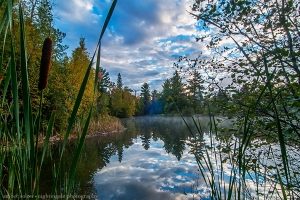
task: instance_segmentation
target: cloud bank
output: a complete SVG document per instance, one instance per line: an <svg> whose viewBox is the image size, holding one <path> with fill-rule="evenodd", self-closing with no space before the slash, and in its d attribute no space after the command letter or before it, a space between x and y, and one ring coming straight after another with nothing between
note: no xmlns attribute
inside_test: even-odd
<svg viewBox="0 0 300 200"><path fill-rule="evenodd" d="M110 73L112 81L116 81L118 72L122 74L123 85L126 85L135 90L139 90L142 84L146 82L150 84L150 89L162 90L161 84L168 78L174 73L173 63L177 61L180 56L185 55L191 57L195 57L202 51L206 51L204 44L196 43L195 39L202 31L198 29L198 22L186 11L190 11L194 0L145 0L141 1L129 0L119 0L114 11L113 15L102 40L102 55L101 66L106 69ZM71 0L58 2L55 8L55 12L59 19L55 25L60 29L67 34L65 42L70 48L68 54L70 55L72 50L78 46L80 36L85 37L88 50L92 55L94 51L107 13L112 1L110 0Z"/></svg>

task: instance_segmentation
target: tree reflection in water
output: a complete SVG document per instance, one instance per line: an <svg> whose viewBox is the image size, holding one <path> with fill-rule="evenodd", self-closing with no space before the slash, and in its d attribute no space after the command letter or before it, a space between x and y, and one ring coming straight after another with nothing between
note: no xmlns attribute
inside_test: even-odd
<svg viewBox="0 0 300 200"><path fill-rule="evenodd" d="M86 139L84 147L82 151L82 155L78 164L76 176L77 183L74 187L74 192L77 194L96 194L97 192L94 179L96 174L100 172L105 167L110 163L113 156L116 155L119 163L121 163L124 158L128 159L130 155L126 154L127 149L140 140L142 147L146 150L153 148L152 143L157 143L158 141L162 141L165 152L170 155L174 155L179 162L182 158L183 154L187 147L186 145L186 141L191 139L191 135L186 125L181 117L171 117L153 116L151 117L139 117L127 119L123 119L122 122L126 130L121 133L114 133ZM66 150L64 165L65 170L69 168L70 160L72 158L73 150L76 145L76 141L71 141ZM52 157L57 158L58 156L59 146L53 146L54 152ZM47 190L48 186L51 185L51 180L47 185L42 186L41 191L44 193L50 193ZM48 178L51 177L51 169L47 169L43 176ZM178 170L179 177L184 176L184 171ZM203 123L206 124L209 119L203 118ZM191 183L185 183L187 189L190 187ZM188 124L192 124L192 120L188 120ZM179 189L180 190L186 192L186 189ZM155 159L155 157L147 159ZM176 177L171 177L169 178L173 179Z"/></svg>

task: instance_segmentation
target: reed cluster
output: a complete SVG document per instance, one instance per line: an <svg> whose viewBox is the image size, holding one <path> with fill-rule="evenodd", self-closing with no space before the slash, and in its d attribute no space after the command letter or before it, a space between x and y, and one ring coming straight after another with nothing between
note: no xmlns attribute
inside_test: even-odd
<svg viewBox="0 0 300 200"><path fill-rule="evenodd" d="M249 123L248 115L238 127L235 123L238 119L232 119L232 128L223 128L220 124L222 120L216 120L214 115L210 113L209 131L204 131L202 128L203 123L199 119L193 118L194 124L189 126L183 118L192 136L189 143L198 165L201 176L204 180L209 191L204 194L198 194L202 197L213 199L282 199L296 199L300 197L300 189L299 185L300 181L300 165L298 161L300 154L300 147L297 145L286 144L286 141L280 141L275 138L261 137L256 137L252 135L257 127ZM280 143L285 143L285 151L283 156L280 147ZM197 131L191 131L195 126ZM249 127L244 129L243 127Z"/></svg>
<svg viewBox="0 0 300 200"><path fill-rule="evenodd" d="M45 157L51 158L52 175L53 183L51 195L65 195L66 200L68 194L74 194L74 187L76 168L77 162L80 156L91 118L92 110L93 106L91 105L88 111L88 115L84 120L83 128L81 133L69 167L64 174L62 160L67 142L76 120L76 116L78 111L93 63L96 62L99 68L100 56L100 43L105 30L110 19L117 1L114 0L107 16L102 30L100 35L100 39L89 66L87 66L85 76L81 84L80 89L67 126L63 141L59 146L59 160L52 160L52 152L49 143L49 139L52 134L55 120L55 109L52 113L47 124L41 124L41 117L43 102L43 91L47 86L52 56L53 40L49 37L46 38L43 45L40 67L40 73L38 87L41 95L39 107L37 113L33 113L32 98L29 83L27 45L32 45L26 41L26 33L22 2L17 3L9 0L5 0L0 2L2 17L0 29L2 49L0 59L0 74L6 75L1 83L1 87L3 86L1 97L0 118L1 119L0 130L0 199L37 199L41 196L39 188L43 180L40 179L43 169L43 165ZM43 148L39 149L38 140L43 129L45 136ZM19 26L13 27L15 21L17 21ZM95 76L95 83L97 83L98 76ZM1 67L7 63L6 69ZM3 56L8 54L8 58ZM11 94L7 92L11 90Z"/></svg>

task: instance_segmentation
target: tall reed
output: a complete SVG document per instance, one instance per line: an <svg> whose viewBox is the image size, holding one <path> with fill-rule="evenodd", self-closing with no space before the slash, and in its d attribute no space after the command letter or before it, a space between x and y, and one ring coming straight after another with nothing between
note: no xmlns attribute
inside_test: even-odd
<svg viewBox="0 0 300 200"><path fill-rule="evenodd" d="M0 1L0 7L4 9L5 11L0 22L0 34L3 35L2 48L2 53L0 59L0 74L5 74L3 93L1 104L0 113L1 122L0 129L0 185L1 187L0 194L2 198L15 199L39 199L39 192L40 178L43 168L43 162L48 151L51 158L51 150L48 145L49 141L54 125L55 111L53 111L47 126L46 135L42 152L39 150L37 141L40 131L41 122L40 118L42 107L43 90L47 85L47 81L51 59L52 43L51 38L46 38L41 61L41 67L39 88L41 91L40 104L38 114L34 115L32 111L32 107L28 76L27 56L25 30L25 25L22 5L22 1L16 2L9 0ZM96 66L96 71L98 71L100 60L100 48L101 40L114 10L117 0L114 0L111 6L102 29L96 49L87 69L78 94L69 122L67 130L64 137L63 143L60 147L60 158L57 163L53 162L53 174L54 184L52 190L52 194L62 194L67 195L72 193L77 164L89 125L93 108L91 104L88 115L83 129L69 169L66 174L62 173L62 159L69 135L75 122L75 120L92 67L97 53ZM13 30L13 19L15 10L18 11L18 18L20 35L15 35L16 31ZM8 64L3 68L6 53L5 44L10 44ZM20 49L20 74L17 70L16 48ZM9 86L11 86L12 100L6 99ZM95 92L98 77L95 72ZM20 45L15 40L16 36L20 38ZM22 111L20 111L20 102L22 102ZM19 91L19 85L22 85ZM22 97L20 100L20 93ZM21 113L23 117L20 117Z"/></svg>
<svg viewBox="0 0 300 200"><path fill-rule="evenodd" d="M232 128L221 130L214 115L210 112L209 132L205 133L201 127L201 120L193 118L194 124L198 132L193 132L191 127L186 123L192 136L191 143L192 152L195 156L201 175L210 191L209 195L211 199L257 199L261 198L266 199L296 199L300 197L299 178L299 173L300 165L297 161L299 157L299 147L291 146L286 146L286 158L283 157L281 153L280 141L269 143L262 139L257 139L253 136L255 125L249 119L247 114L243 120L243 123L236 128L233 123ZM283 163L282 159L286 159L287 163ZM289 177L288 181L286 177ZM290 174L285 174L287 172Z"/></svg>

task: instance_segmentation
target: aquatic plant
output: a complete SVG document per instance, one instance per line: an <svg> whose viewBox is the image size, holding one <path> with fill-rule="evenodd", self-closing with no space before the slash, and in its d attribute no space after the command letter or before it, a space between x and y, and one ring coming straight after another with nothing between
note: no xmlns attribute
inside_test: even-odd
<svg viewBox="0 0 300 200"><path fill-rule="evenodd" d="M52 56L52 49L53 43L51 38L49 37L47 37L44 41L42 51L41 61L40 68L39 82L38 86L39 90L41 90L45 89L48 83L48 78L50 69L50 65Z"/></svg>
<svg viewBox="0 0 300 200"><path fill-rule="evenodd" d="M270 199L292 199L299 198L300 193L299 182L299 174L300 166L297 161L300 155L298 146L286 145L287 170L283 164L280 146L280 142L268 142L264 139L252 137L248 138L254 131L253 124L247 124L247 115L246 117L243 126L248 128L238 127L241 129L235 130L234 121L231 128L219 128L218 124L223 120L217 118L210 113L209 131L206 132L202 130L202 122L193 117L194 124L193 126L186 124L189 129L192 136L189 144L192 149L191 151L195 156L201 174L206 184L210 191L208 195L213 199L255 199L259 198ZM191 127L196 127L198 131L192 131ZM290 174L285 174L286 170ZM285 177L289 177L288 181ZM236 133L238 130L239 134Z"/></svg>
<svg viewBox="0 0 300 200"><path fill-rule="evenodd" d="M0 6L4 12L1 21L0 30L2 41L2 56L0 62L0 73L5 74L4 83L4 88L2 91L2 101L0 111L0 117L2 122L0 126L0 188L1 186L0 194L2 198L13 199L39 199L39 194L40 176L43 170L43 162L46 155L51 156L51 149L48 144L54 126L55 112L54 109L46 127L46 134L42 151L40 152L38 145L41 125L41 116L43 101L43 91L47 85L47 81L51 62L52 42L51 38L46 38L43 47L42 53L39 84L38 87L40 91L40 102L38 110L38 114L34 115L32 111L32 99L30 91L28 76L28 68L27 47L28 43L25 36L25 25L23 10L23 2L18 0L17 4L10 0L1 1ZM60 159L56 162L52 162L52 174L54 182L52 190L52 194L59 194L67 195L73 192L74 179L76 167L90 122L93 106L91 105L81 134L69 168L66 174L62 173L63 164L62 159L68 139L74 125L78 109L81 102L94 61L97 53L96 64L95 87L98 80L98 74L100 58L100 48L101 40L114 10L117 0L114 0L111 6L102 29L96 49L89 65L87 69L74 105L64 137L63 142L60 146ZM4 60L4 53L8 56L7 69L2 69ZM11 99L7 98L8 87L11 87ZM19 28L13 27L14 20L18 20ZM10 44L8 51L6 42ZM19 19L13 19L16 15ZM21 84L21 89L18 88ZM66 200L69 197L65 196ZM19 40L15 39L19 37Z"/></svg>

